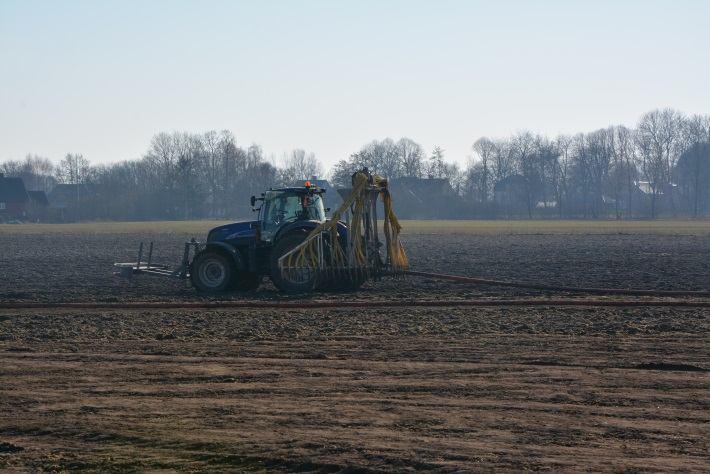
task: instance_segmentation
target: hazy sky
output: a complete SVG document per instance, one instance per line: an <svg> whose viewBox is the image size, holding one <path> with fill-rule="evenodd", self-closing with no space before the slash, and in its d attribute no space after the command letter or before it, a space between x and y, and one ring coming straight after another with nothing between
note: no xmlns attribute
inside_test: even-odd
<svg viewBox="0 0 710 474"><path fill-rule="evenodd" d="M552 135L592 130L613 123L634 124L643 111L669 106L688 113L710 113L710 1L310 1L60 1L0 0L0 160L21 158L30 152L58 160L67 152L81 152L94 163L139 158L158 131L231 129L243 146L255 142L275 157L295 147L311 150L328 166L375 138L408 136L430 149L437 144L446 150L446 158L464 162L474 140L481 136L503 136L525 129Z"/></svg>

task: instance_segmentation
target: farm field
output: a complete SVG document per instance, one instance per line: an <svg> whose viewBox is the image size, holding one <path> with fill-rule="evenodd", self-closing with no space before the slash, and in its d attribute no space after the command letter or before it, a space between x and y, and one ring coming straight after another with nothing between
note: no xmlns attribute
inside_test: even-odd
<svg viewBox="0 0 710 474"><path fill-rule="evenodd" d="M408 471L426 469L441 471L494 470L707 471L710 467L710 309L639 308L435 308L417 307L388 309L248 310L0 310L0 470L206 470L335 471L348 469ZM576 286L704 290L710 287L710 221L611 222L545 221L406 221L403 240L414 270ZM184 282L146 278L125 283L112 276L112 262L134 260L139 241L155 241L157 262L178 263L182 243L191 236L201 237L215 222L0 226L0 302L68 301L192 301L204 299ZM317 300L441 299L549 297L540 291L453 284L410 277L365 284L357 293L316 293ZM230 294L219 299L270 300L300 299L277 294L268 282L256 294Z"/></svg>
<svg viewBox="0 0 710 474"><path fill-rule="evenodd" d="M629 221L605 220L402 220L403 233L470 234L529 234L533 233L554 234L625 234L710 235L710 220L677 219L679 220L649 220ZM117 234L170 233L203 235L212 227L230 222L221 220L198 220L194 221L174 221L100 222L60 224L0 224L0 234Z"/></svg>

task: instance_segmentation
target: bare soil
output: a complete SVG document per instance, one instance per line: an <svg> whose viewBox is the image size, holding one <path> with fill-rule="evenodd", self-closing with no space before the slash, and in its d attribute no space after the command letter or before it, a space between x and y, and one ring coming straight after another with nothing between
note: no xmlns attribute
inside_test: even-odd
<svg viewBox="0 0 710 474"><path fill-rule="evenodd" d="M520 235L409 234L403 238L413 269L488 278L543 282L571 286L704 290L710 289L710 236L688 235ZM154 262L178 265L182 255L184 242L190 238L189 234L103 234L0 234L0 269L11 279L0 287L0 301L92 301L191 300L201 298L187 282L147 277L128 282L115 278L112 266L115 261L136 261L139 242L155 240ZM356 298L409 298L444 295L451 298L524 295L544 295L538 291L471 286L411 278L404 280L386 280L365 285L360 292L343 294L325 293L316 296L321 299ZM257 293L231 294L227 299L283 299L266 279L263 287Z"/></svg>
<svg viewBox="0 0 710 474"><path fill-rule="evenodd" d="M710 471L710 310L651 308L514 308L244 311L0 311L0 470L182 471L478 471L483 470ZM710 237L641 235L407 235L405 243L414 266L419 270L575 285L671 289L710 289ZM82 301L193 300L201 297L182 282L153 280L121 282L111 275L111 262L134 259L138 240L156 240L159 260L177 261L186 235L0 235L1 301ZM546 295L540 292L468 286L412 278L372 283L356 293L320 294L319 299L453 298ZM230 298L284 299L268 284L255 295L233 294Z"/></svg>

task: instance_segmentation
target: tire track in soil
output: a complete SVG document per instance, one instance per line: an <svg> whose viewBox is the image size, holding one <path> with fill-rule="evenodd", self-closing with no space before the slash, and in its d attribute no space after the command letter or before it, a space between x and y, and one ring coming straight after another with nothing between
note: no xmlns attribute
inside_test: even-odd
<svg viewBox="0 0 710 474"><path fill-rule="evenodd" d="M710 376L707 372L632 369L633 364L658 362L708 367L707 310L627 310L622 317L612 310L579 309L572 311L510 310L431 309L387 311L283 311L102 312L61 315L37 312L16 313L0 324L8 338L0 342L0 440L24 449L1 457L7 468L18 466L42 468L211 469L334 470L354 466L385 470L432 469L573 469L580 466L601 470L634 468L652 470L676 468L701 470L707 466ZM656 329L674 320L664 333Z"/></svg>
<svg viewBox="0 0 710 474"><path fill-rule="evenodd" d="M385 308L270 311L233 310L119 311L6 311L0 318L0 444L16 447L0 453L0 469L39 470L229 470L269 468L276 471L333 470L352 466L375 470L575 470L708 471L710 447L710 373L688 368L710 369L710 311L698 308ZM703 290L710 287L710 238L693 236L407 236L404 244L418 269L507 280L539 280L559 285ZM0 288L0 301L204 301L181 282L148 280L124 284L111 276L111 262L132 259L139 240L156 240L158 259L177 262L184 234L138 235L0 236L0 266L12 276L13 288ZM347 299L458 298L545 296L544 292L463 287L448 283L408 279L371 284L355 294L319 294L330 302ZM248 299L286 300L267 286Z"/></svg>

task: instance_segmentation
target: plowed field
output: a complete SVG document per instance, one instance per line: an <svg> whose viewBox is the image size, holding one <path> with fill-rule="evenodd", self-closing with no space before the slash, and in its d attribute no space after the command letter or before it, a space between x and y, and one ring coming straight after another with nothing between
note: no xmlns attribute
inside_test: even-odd
<svg viewBox="0 0 710 474"><path fill-rule="evenodd" d="M699 309L647 308L416 308L406 309L90 311L62 310L0 310L0 469L39 471L68 470L286 471L393 470L479 471L492 470L709 471L710 465L710 311ZM436 233L421 231L403 236L413 267L425 271L580 286L701 290L710 288L710 238L705 232L676 235L648 233ZM156 241L156 260L176 262L188 233L143 230L131 233L62 231L51 232L0 232L0 301L191 301L202 298L183 282L148 279L123 282L111 275L112 262L134 260L138 241ZM372 283L355 293L318 294L317 299L443 299L548 296L536 291L469 286L411 278ZM284 299L267 283L254 295L229 294L230 299Z"/></svg>

